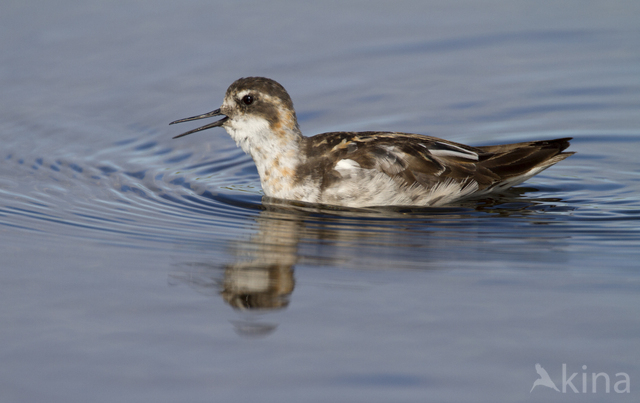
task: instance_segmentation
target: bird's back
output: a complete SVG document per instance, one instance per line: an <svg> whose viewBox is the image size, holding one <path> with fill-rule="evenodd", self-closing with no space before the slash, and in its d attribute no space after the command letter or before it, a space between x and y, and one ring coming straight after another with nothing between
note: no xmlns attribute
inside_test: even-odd
<svg viewBox="0 0 640 403"><path fill-rule="evenodd" d="M299 181L315 182L320 190L317 195L317 202L358 207L378 205L419 205L434 206L447 204L460 199L508 188L523 182L538 173L572 154L561 152L569 146L568 138L493 146L473 147L423 135L402 133L356 132L323 133L306 139L305 153L308 157L307 161L299 167Z"/></svg>

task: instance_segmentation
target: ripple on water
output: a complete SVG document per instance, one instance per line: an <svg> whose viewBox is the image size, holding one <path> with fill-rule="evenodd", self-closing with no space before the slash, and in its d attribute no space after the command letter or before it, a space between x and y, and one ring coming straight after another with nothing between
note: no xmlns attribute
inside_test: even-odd
<svg viewBox="0 0 640 403"><path fill-rule="evenodd" d="M152 243L221 244L256 230L256 222L295 222L296 239L312 240L334 249L365 248L372 257L380 253L370 248L394 248L405 252L410 246L419 251L429 250L430 256L445 259L456 243L463 249L476 242L487 248L486 241L497 240L497 244L531 243L532 239L542 240L538 246L528 246L534 252L550 247L549 242L587 244L595 238L607 243L639 238L637 224L639 215L638 178L625 155L597 154L609 138L605 136L580 136L570 133L576 137L571 148L579 153L533 179L529 186L513 189L502 195L443 208L392 208L348 209L262 199L257 173L251 160L233 145L210 152L206 147L187 151L171 143L176 148L168 148L165 142L145 136L116 142L93 155L82 156L53 151L46 155L21 155L12 151L5 156L5 166L18 171L16 181L5 175L1 192L5 204L0 212L3 225L59 235L101 238L115 233L123 236L123 242L133 238ZM638 145L637 136L616 136L616 142L628 141L627 154ZM497 247L493 250L507 256L510 252ZM594 156L606 161L593 166ZM310 253L312 260L321 258L319 253ZM337 256L353 253L335 250ZM522 250L514 249L513 255L521 254ZM271 224L271 231L282 230ZM391 252L396 260L403 257ZM538 133L530 137L545 137Z"/></svg>
<svg viewBox="0 0 640 403"><path fill-rule="evenodd" d="M233 183L233 178L246 162L235 149L222 150L226 162L222 171L215 157L178 150L171 150L155 141L142 138L119 141L91 156L64 153L64 159L53 151L51 155L41 156L18 155L13 152L6 155L4 168L12 171L12 175L3 175L3 185L0 191L5 202L2 224L51 234L100 238L105 233L117 233L133 237L164 242L184 238L185 232L194 238L199 231L208 234L213 226L237 227L240 220L255 212L246 207L259 205L260 196L257 190L244 189L236 196L217 196L217 188ZM89 229L90 234L76 232L78 228ZM16 165L28 168L15 169ZM250 179L238 181L251 183ZM182 172L177 170L186 166Z"/></svg>

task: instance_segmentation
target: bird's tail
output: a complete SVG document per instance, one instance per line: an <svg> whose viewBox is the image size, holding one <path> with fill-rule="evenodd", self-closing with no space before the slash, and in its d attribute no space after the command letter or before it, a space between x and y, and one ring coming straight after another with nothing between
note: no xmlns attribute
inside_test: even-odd
<svg viewBox="0 0 640 403"><path fill-rule="evenodd" d="M496 181L490 186L490 190L503 189L520 184L551 166L574 154L574 152L563 152L570 144L571 138L562 138L560 139L517 143L502 145L476 147L482 151L479 160L479 165L495 175Z"/></svg>

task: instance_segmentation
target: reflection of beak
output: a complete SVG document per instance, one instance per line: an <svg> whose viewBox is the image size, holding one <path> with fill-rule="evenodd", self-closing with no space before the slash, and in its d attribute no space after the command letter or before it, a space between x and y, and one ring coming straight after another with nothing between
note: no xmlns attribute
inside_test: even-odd
<svg viewBox="0 0 640 403"><path fill-rule="evenodd" d="M174 139L188 135L197 132L211 128L221 126L229 119L226 115L225 117L217 121L198 128L173 137ZM219 116L224 115L219 108L215 110L201 115L200 115L182 119L171 122L170 125L184 122L202 119L215 116Z"/></svg>

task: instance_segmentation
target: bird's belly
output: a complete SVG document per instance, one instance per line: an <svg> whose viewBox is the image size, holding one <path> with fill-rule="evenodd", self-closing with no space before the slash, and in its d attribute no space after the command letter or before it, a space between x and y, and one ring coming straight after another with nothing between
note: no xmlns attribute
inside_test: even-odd
<svg viewBox="0 0 640 403"><path fill-rule="evenodd" d="M319 199L320 203L354 207L381 206L441 206L468 196L478 190L478 185L474 181L463 183L446 179L429 188L416 183L409 185L397 178L392 177L378 171L370 170L362 170L361 174L339 180L322 192Z"/></svg>
<svg viewBox="0 0 640 403"><path fill-rule="evenodd" d="M319 203L320 185L309 180L301 183L296 182L283 177L274 177L267 180L262 180L261 183L263 190L266 196L281 199L307 202L312 203Z"/></svg>
<svg viewBox="0 0 640 403"><path fill-rule="evenodd" d="M471 195L479 189L475 181L460 182L450 179L444 179L435 185L428 188L416 183L409 185L399 178L390 176L377 170L369 169L360 169L348 174L343 174L341 178L331 182L329 186L323 187L320 181L314 181L309 178L301 182L290 181L283 177L273 176L268 180L263 180L262 185L265 195L281 199L350 207L389 206L441 206Z"/></svg>

